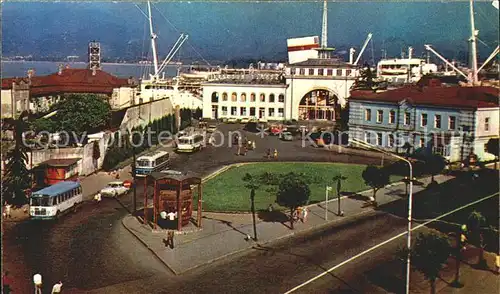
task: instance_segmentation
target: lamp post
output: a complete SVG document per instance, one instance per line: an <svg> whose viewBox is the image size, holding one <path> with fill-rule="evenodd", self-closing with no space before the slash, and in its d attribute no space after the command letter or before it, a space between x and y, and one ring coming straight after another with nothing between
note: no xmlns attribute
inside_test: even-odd
<svg viewBox="0 0 500 294"><path fill-rule="evenodd" d="M410 260L411 240L412 218L412 201L413 179L413 170L411 162L405 158L394 154L376 147L363 141L353 138L352 141L353 142L367 148L381 152L385 154L401 160L407 163L409 167L409 180L408 203L408 221L407 244L407 258L406 281L406 289L405 293L409 294L410 278L410 267L411 263Z"/></svg>

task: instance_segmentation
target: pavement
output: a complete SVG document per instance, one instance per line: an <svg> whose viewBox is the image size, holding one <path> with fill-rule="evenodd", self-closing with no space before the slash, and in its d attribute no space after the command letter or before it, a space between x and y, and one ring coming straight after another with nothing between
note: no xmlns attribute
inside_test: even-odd
<svg viewBox="0 0 500 294"><path fill-rule="evenodd" d="M152 230L149 226L143 225L139 218L132 216L126 216L122 221L123 225L134 235L168 267L176 274L180 274L209 263L249 249L257 245L263 245L337 223L340 224L347 219L369 213L373 211L373 206L367 204L368 197L372 195L372 190L368 190L352 196L341 196L341 209L345 216L337 216L337 199L308 206L309 211L308 220L304 223L300 222L295 224L294 230L289 229L289 221L265 221L260 218L257 222L257 242L245 240L247 235L253 236L252 214L238 214L204 213L201 230L194 230L191 223L187 229L188 233L177 232L175 239L175 249L165 248L163 240L166 236L166 231L158 230ZM394 183L379 191L377 197L378 204L383 205L405 196L405 183ZM453 178L451 176L441 175L434 178L441 183ZM414 186L414 193L424 190L424 186ZM431 182L429 177L420 180L425 185Z"/></svg>

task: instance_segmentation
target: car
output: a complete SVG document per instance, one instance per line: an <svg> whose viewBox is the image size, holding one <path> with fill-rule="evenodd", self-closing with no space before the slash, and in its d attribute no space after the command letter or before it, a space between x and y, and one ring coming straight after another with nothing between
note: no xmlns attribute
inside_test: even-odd
<svg viewBox="0 0 500 294"><path fill-rule="evenodd" d="M259 117L258 122L265 123L269 122L268 121L268 120L264 118L260 118Z"/></svg>
<svg viewBox="0 0 500 294"><path fill-rule="evenodd" d="M288 132L282 132L280 135L280 139L284 141L291 141L293 140L293 136L292 133Z"/></svg>
<svg viewBox="0 0 500 294"><path fill-rule="evenodd" d="M101 196L106 197L116 197L122 195L127 194L130 188L125 186L123 181L115 181L108 183L108 185L100 191Z"/></svg>
<svg viewBox="0 0 500 294"><path fill-rule="evenodd" d="M278 126L272 126L269 128L269 132L270 134L275 136L279 135L282 131Z"/></svg>
<svg viewBox="0 0 500 294"><path fill-rule="evenodd" d="M240 122L240 123L245 124L249 122L251 120L248 118L242 118Z"/></svg>
<svg viewBox="0 0 500 294"><path fill-rule="evenodd" d="M217 129L217 125L211 124L212 125L208 125L206 131L210 133L215 132Z"/></svg>
<svg viewBox="0 0 500 294"><path fill-rule="evenodd" d="M232 123L233 124L237 123L237 119L235 118L229 118L227 121L227 123Z"/></svg>

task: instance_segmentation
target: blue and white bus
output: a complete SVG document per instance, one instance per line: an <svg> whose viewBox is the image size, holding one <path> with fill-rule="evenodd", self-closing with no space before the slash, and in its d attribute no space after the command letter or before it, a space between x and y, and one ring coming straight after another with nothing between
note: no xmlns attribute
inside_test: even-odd
<svg viewBox="0 0 500 294"><path fill-rule="evenodd" d="M136 176L140 177L144 177L148 175L154 171L160 171L166 168L170 161L170 156L168 152L164 151L158 151L153 153L142 156L136 159L136 164L135 168Z"/></svg>
<svg viewBox="0 0 500 294"><path fill-rule="evenodd" d="M30 219L55 219L65 212L72 209L76 212L77 205L83 202L83 195L80 183L72 181L63 181L40 190L33 193L30 198Z"/></svg>

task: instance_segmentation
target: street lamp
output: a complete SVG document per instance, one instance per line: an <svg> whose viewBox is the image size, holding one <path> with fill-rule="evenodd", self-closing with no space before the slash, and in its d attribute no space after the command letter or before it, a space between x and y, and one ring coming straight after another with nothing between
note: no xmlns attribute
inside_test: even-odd
<svg viewBox="0 0 500 294"><path fill-rule="evenodd" d="M378 151L393 157L401 160L407 163L409 167L409 178L408 205L408 222L407 245L407 259L406 282L406 294L409 294L410 282L410 267L411 263L410 260L411 240L412 218L412 201L413 179L413 170L411 162L405 158L394 154L385 150L376 147L363 141L354 138L350 140L357 144L370 149Z"/></svg>

